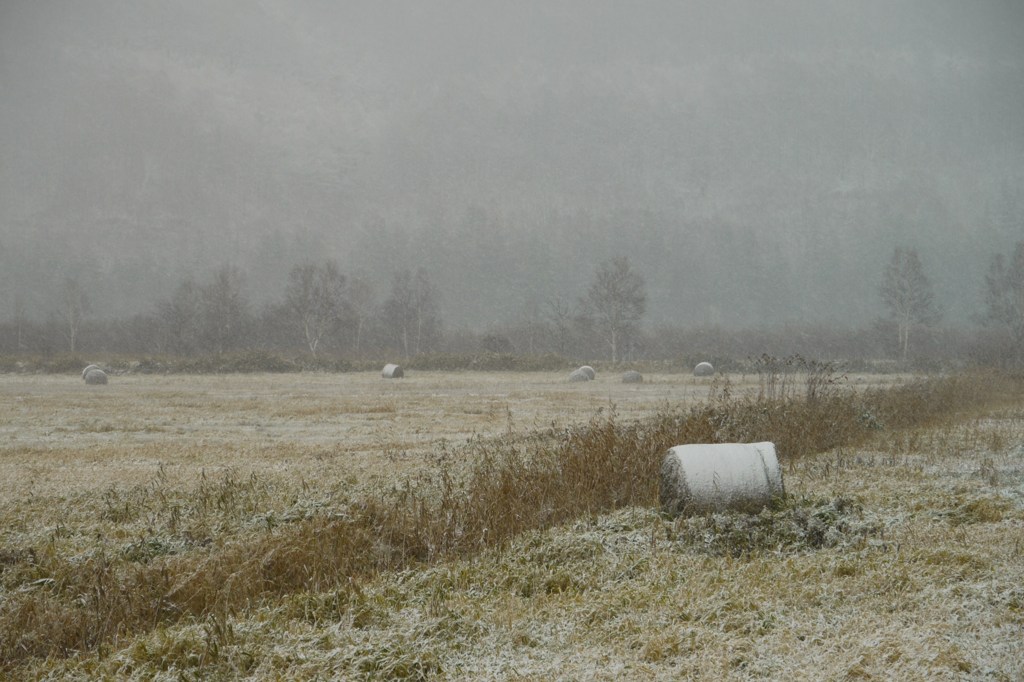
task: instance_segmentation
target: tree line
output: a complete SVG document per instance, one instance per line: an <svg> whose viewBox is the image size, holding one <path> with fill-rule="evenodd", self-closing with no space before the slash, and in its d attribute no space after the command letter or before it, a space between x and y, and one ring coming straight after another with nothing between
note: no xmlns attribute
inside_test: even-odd
<svg viewBox="0 0 1024 682"><path fill-rule="evenodd" d="M459 333L451 334L446 344L439 294L429 273L422 268L394 272L387 295L382 297L367 277L345 275L334 260L300 262L290 270L284 289L277 299L260 307L253 304L246 291L246 274L234 265L223 265L202 281L187 277L165 298L157 301L150 312L119 319L96 315L89 293L75 277L64 278L59 299L44 322L31 319L22 305L16 305L15 317L0 325L0 352L73 353L91 351L168 354L182 356L218 354L254 348L304 352L312 356L325 353L355 355L389 353L407 357L459 347ZM615 258L598 267L592 287L575 305L557 297L546 301L541 319L525 322L530 353L559 352L568 354L580 335L596 332L609 338L613 361L617 360L630 335L635 335L646 304L643 278L634 271L626 258ZM504 333L484 333L478 341L482 351L513 354L517 349Z"/></svg>
<svg viewBox="0 0 1024 682"><path fill-rule="evenodd" d="M901 360L906 361L911 349L910 340L912 329L934 327L941 318L941 309L936 301L930 278L926 274L916 249L896 246L884 271L879 290L879 294L897 334L897 351ZM1000 253L993 256L984 279L985 310L975 321L990 328L994 334L995 355L1019 363L1024 360L1024 241L1018 241L1009 258Z"/></svg>
<svg viewBox="0 0 1024 682"><path fill-rule="evenodd" d="M445 329L443 301L427 269L400 269L392 275L388 292L380 292L366 276L345 274L334 260L306 261L293 265L278 298L257 307L247 293L247 273L228 263L202 279L187 278L148 312L118 319L96 314L88 291L74 278L65 278L58 301L44 320L33 319L23 305L16 304L14 317L0 323L0 354L105 352L197 356L260 349L320 356L376 357L384 355L408 358L430 353L550 354L621 362L701 353L706 357L746 354L799 352L817 356L893 357L903 362L924 357L951 359L969 352L989 362L1024 362L1024 239L1008 255L994 254L982 282L986 309L975 320L979 327L972 335L938 327L943 314L916 248L896 247L882 271L877 293L885 313L868 329L856 333L807 325L774 333L718 329L684 330L666 325L645 329L641 324L647 308L646 281L625 256L598 263L586 290L576 297L555 295L534 302L515 318L483 330Z"/></svg>

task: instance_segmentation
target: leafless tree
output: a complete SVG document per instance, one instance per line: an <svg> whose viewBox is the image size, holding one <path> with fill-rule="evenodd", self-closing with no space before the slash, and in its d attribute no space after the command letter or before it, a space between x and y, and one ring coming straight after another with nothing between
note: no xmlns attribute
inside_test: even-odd
<svg viewBox="0 0 1024 682"><path fill-rule="evenodd" d="M585 301L588 309L594 316L598 328L602 330L610 348L612 363L619 361L619 350L624 339L635 327L644 314L646 307L645 281L642 276L632 269L627 257L615 257L599 265L593 282L588 290Z"/></svg>
<svg viewBox="0 0 1024 682"><path fill-rule="evenodd" d="M896 323L898 332L898 341L901 357L905 361L908 356L910 331L915 324L931 325L938 321L940 316L935 304L931 283L925 274L916 250L912 248L896 247L883 275L883 280L879 290L883 302Z"/></svg>
<svg viewBox="0 0 1024 682"><path fill-rule="evenodd" d="M202 287L200 291L200 298L202 306L202 321L201 336L206 348L214 353L221 353L239 348L244 342L249 315L249 306L243 292L244 276L238 268L230 265L224 265L216 272L209 284Z"/></svg>
<svg viewBox="0 0 1024 682"><path fill-rule="evenodd" d="M355 326L354 351L359 353L366 325L373 317L376 306L376 293L373 286L366 276L357 274L350 279L348 290L348 298Z"/></svg>
<svg viewBox="0 0 1024 682"><path fill-rule="evenodd" d="M986 279L986 301L988 321L1006 328L1010 333L1018 360L1024 359L1024 240L1016 243L1013 253L1008 263L1002 254L998 254L993 257Z"/></svg>
<svg viewBox="0 0 1024 682"><path fill-rule="evenodd" d="M345 299L345 278L333 261L326 261L322 264L306 263L297 265L290 271L285 293L286 306L301 328L308 348L311 354L315 355L324 337L339 326L348 304Z"/></svg>
<svg viewBox="0 0 1024 682"><path fill-rule="evenodd" d="M157 316L165 331L167 348L172 352L181 355L190 355L198 350L200 328L202 321L202 306L200 289L190 277L179 284L170 298L159 303L157 307Z"/></svg>
<svg viewBox="0 0 1024 682"><path fill-rule="evenodd" d="M65 334L68 340L70 353L75 353L82 324L86 315L91 309L90 301L84 290L77 279L72 277L66 277L61 288L61 313L64 324Z"/></svg>
<svg viewBox="0 0 1024 682"><path fill-rule="evenodd" d="M550 328L554 343L555 352L561 355L566 355L571 340L572 334L574 314L570 303L561 297L550 297L545 301L544 318Z"/></svg>
<svg viewBox="0 0 1024 682"><path fill-rule="evenodd" d="M25 336L25 330L28 322L26 305L20 293L16 293L14 297L14 323L16 330L16 334L15 349L20 352L26 349Z"/></svg>
<svg viewBox="0 0 1024 682"><path fill-rule="evenodd" d="M518 328L524 338L519 343L520 347L529 355L535 355L538 342L544 331L544 326L539 302L536 298L531 296L524 303L518 314Z"/></svg>
<svg viewBox="0 0 1024 682"><path fill-rule="evenodd" d="M392 336L397 339L406 357L422 352L435 340L440 331L440 322L436 292L426 272L421 267L414 275L407 270L397 273L393 279L391 293L384 305L384 320Z"/></svg>

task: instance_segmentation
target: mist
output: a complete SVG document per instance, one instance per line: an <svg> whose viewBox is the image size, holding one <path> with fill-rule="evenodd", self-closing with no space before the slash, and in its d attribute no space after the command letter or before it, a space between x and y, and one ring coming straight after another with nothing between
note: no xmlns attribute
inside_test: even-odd
<svg viewBox="0 0 1024 682"><path fill-rule="evenodd" d="M73 276L87 291L98 319L145 313L187 277L200 278L227 263L245 273L247 290L258 305L278 299L296 262L329 258L385 290L397 271L422 269L432 277L447 326L483 330L520 319L541 301L580 297L599 262L625 255L647 282L646 325L866 324L883 313L877 290L887 258L897 245L917 249L948 324L969 324L982 306L985 266L1024 236L1024 4L1011 1L904 0L805 2L476 2L464 1L343 3L309 0L54 1L6 0L0 14L0 320L22 307L39 320L56 308L61 280Z"/></svg>

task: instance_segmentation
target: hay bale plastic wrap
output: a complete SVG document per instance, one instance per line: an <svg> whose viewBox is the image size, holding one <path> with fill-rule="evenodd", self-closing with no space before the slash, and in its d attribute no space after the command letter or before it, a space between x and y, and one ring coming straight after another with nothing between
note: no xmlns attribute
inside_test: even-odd
<svg viewBox="0 0 1024 682"><path fill-rule="evenodd" d="M695 376L701 377L708 376L712 376L714 373L714 368L712 364L707 362L700 362L695 367L693 372Z"/></svg>
<svg viewBox="0 0 1024 682"><path fill-rule="evenodd" d="M569 381L574 382L584 382L592 380L592 376L581 368L579 368L570 373L569 377Z"/></svg>
<svg viewBox="0 0 1024 682"><path fill-rule="evenodd" d="M587 374L589 380L594 380L596 377L596 371L592 367L588 365L584 365L579 368L578 371L583 372Z"/></svg>
<svg viewBox="0 0 1024 682"><path fill-rule="evenodd" d="M386 364L382 371L382 377L390 379L400 378L404 378L404 371L398 364Z"/></svg>
<svg viewBox="0 0 1024 682"><path fill-rule="evenodd" d="M730 510L756 512L768 505L772 499L784 495L783 479L774 444L770 442L759 443L691 444L672 447L665 456L662 464L659 496L663 511L673 515L725 511Z"/></svg>
<svg viewBox="0 0 1024 682"><path fill-rule="evenodd" d="M643 383L643 377L641 373L636 371L628 371L623 374L622 381L624 383Z"/></svg>
<svg viewBox="0 0 1024 682"><path fill-rule="evenodd" d="M85 373L84 378L85 383L91 385L104 385L108 383L108 378L106 373L102 370L98 368L94 368Z"/></svg>

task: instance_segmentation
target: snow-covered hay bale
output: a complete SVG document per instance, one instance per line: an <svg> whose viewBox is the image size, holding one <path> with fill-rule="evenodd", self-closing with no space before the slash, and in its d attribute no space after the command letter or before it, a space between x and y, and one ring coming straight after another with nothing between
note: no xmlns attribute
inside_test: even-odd
<svg viewBox="0 0 1024 682"><path fill-rule="evenodd" d="M569 382L584 382L589 381L593 379L592 375L584 371L582 367L571 372L569 376Z"/></svg>
<svg viewBox="0 0 1024 682"><path fill-rule="evenodd" d="M85 383L91 385L104 385L108 383L108 378L106 373L102 370L98 368L94 368L85 373L84 378Z"/></svg>
<svg viewBox="0 0 1024 682"><path fill-rule="evenodd" d="M622 379L622 383L643 383L643 377L641 373L637 371L628 371L623 374Z"/></svg>
<svg viewBox="0 0 1024 682"><path fill-rule="evenodd" d="M705 362L700 362L695 366L693 371L694 375L699 377L710 376L714 375L714 368L711 363Z"/></svg>
<svg viewBox="0 0 1024 682"><path fill-rule="evenodd" d="M82 378L85 378L89 371L101 368L97 365L91 364L87 366L82 370Z"/></svg>
<svg viewBox="0 0 1024 682"><path fill-rule="evenodd" d="M784 495L783 482L774 444L770 442L759 443L697 444L675 446L665 455L661 469L659 497L662 509L672 515L733 510L755 512L765 507L773 498Z"/></svg>
<svg viewBox="0 0 1024 682"><path fill-rule="evenodd" d="M404 378L404 371L398 364L386 364L382 371L382 377L387 379Z"/></svg>

